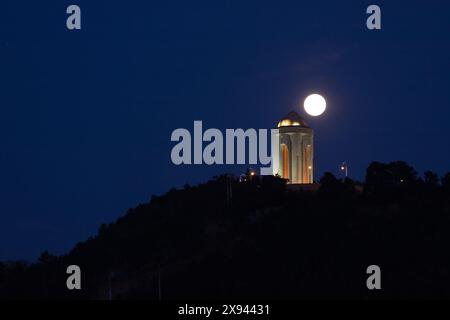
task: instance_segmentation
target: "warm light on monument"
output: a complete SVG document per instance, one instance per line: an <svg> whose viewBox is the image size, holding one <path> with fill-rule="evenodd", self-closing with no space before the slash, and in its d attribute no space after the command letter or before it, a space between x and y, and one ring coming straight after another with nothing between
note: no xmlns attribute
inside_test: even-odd
<svg viewBox="0 0 450 320"><path fill-rule="evenodd" d="M313 146L314 134L313 130L297 112L291 111L279 121L277 126L278 132L273 138L275 148L273 154L273 174L281 177L287 180L289 184L311 184L314 182L313 173L314 147Z"/></svg>
<svg viewBox="0 0 450 320"><path fill-rule="evenodd" d="M320 95L316 94L311 94L305 99L304 104L304 108L307 113L312 116L317 116L322 115L326 108L326 102L324 98Z"/></svg>

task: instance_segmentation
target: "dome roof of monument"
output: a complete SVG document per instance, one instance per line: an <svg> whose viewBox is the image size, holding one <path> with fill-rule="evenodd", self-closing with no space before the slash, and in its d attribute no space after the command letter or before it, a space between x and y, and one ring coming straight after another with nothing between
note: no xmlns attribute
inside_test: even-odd
<svg viewBox="0 0 450 320"><path fill-rule="evenodd" d="M306 122L297 112L293 111L291 111L278 122L277 126L278 128L283 127L295 127L297 126L302 127L309 128L309 126Z"/></svg>

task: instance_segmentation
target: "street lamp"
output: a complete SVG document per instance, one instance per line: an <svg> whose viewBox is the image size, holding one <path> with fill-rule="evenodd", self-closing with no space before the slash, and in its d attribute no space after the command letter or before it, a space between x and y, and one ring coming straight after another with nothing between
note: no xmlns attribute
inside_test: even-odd
<svg viewBox="0 0 450 320"><path fill-rule="evenodd" d="M348 166L346 162L343 162L340 167L341 173L342 171L345 175L346 178L348 175Z"/></svg>

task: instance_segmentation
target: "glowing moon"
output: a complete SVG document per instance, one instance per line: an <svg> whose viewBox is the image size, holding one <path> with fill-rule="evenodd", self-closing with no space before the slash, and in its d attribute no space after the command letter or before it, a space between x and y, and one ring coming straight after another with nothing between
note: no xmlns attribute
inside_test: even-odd
<svg viewBox="0 0 450 320"><path fill-rule="evenodd" d="M317 94L311 94L305 99L304 104L304 108L307 113L312 116L318 116L322 114L325 111L326 107L326 101L321 95Z"/></svg>

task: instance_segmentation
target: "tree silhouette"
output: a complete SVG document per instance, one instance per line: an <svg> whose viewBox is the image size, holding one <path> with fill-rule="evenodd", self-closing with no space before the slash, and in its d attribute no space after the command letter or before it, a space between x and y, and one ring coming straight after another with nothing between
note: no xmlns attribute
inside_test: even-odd
<svg viewBox="0 0 450 320"><path fill-rule="evenodd" d="M449 191L450 193L450 172L448 172L442 177L441 181L443 189L448 193Z"/></svg>
<svg viewBox="0 0 450 320"><path fill-rule="evenodd" d="M433 187L437 187L439 184L439 178L437 174L431 171L425 171L424 176L424 182L429 186Z"/></svg>

